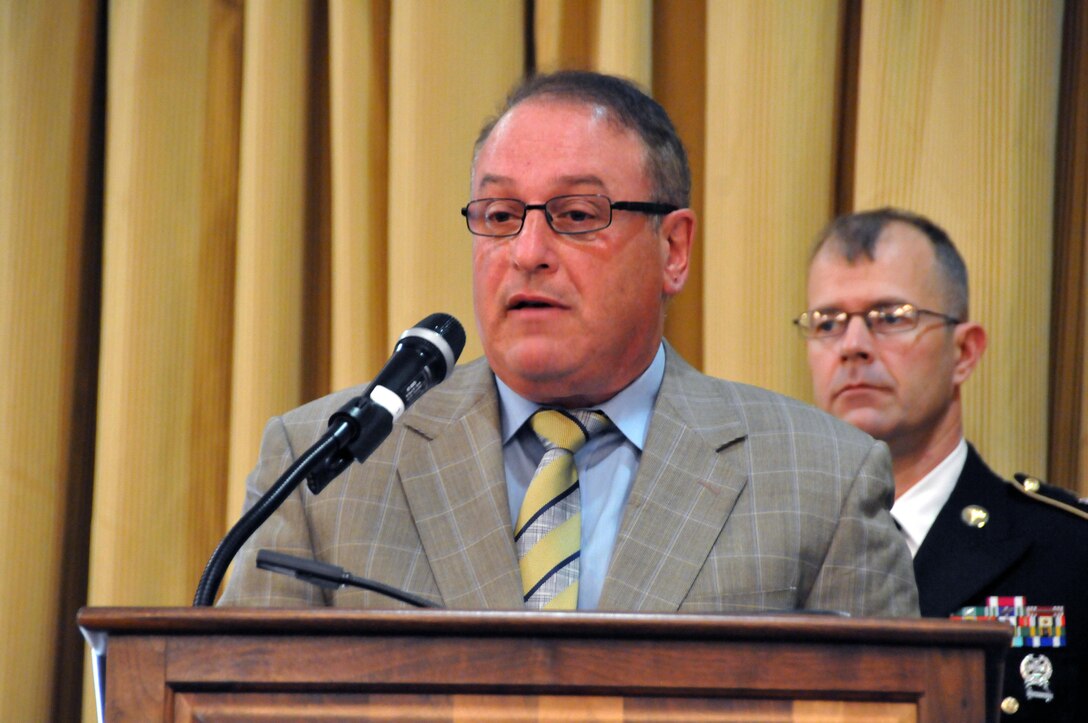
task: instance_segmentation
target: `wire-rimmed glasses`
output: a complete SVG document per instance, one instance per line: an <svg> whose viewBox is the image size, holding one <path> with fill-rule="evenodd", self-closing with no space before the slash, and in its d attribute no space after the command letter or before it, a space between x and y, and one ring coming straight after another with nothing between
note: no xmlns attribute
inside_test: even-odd
<svg viewBox="0 0 1088 723"><path fill-rule="evenodd" d="M927 315L939 318L947 325L955 325L960 323L959 319L943 313L919 308L909 303L881 304L862 311L851 312L835 309L817 309L804 312L792 321L805 337L811 339L822 339L838 337L845 333L852 318L856 316L861 318L871 332L876 335L886 335L909 331L917 327L922 316Z"/></svg>

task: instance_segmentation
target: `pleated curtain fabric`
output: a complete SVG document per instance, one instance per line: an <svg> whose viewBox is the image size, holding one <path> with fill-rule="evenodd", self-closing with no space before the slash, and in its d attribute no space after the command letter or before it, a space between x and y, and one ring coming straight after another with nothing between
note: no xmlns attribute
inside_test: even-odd
<svg viewBox="0 0 1088 723"><path fill-rule="evenodd" d="M533 476L518 516L515 537L523 583L524 599L528 608L552 610L572 610L577 608L579 568L581 516L580 492L574 456L592 436L599 434L612 424L601 411L541 409L532 416L529 423L546 450Z"/></svg>

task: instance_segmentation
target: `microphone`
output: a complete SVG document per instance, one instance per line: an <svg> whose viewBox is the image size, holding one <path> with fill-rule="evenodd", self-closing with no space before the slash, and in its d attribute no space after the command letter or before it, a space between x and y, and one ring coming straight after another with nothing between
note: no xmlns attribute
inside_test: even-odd
<svg viewBox="0 0 1088 723"><path fill-rule="evenodd" d="M316 495L354 461L363 462L391 432L393 422L420 396L450 375L466 341L465 331L460 323L449 314L437 313L429 316L402 334L389 361L364 392L331 416L328 430L288 468L227 533L212 554L199 581L193 605L197 607L212 605L219 586L230 562L244 543L272 514L305 478L311 491Z"/></svg>
<svg viewBox="0 0 1088 723"><path fill-rule="evenodd" d="M337 449L307 477L307 485L313 494L318 494L339 474L354 461L363 462L391 432L393 424L407 408L428 390L448 378L465 345L466 335L462 325L450 314L436 313L428 316L401 335L388 362L360 396L351 400L329 418L329 434L340 441Z"/></svg>
<svg viewBox="0 0 1088 723"><path fill-rule="evenodd" d="M260 549L257 556L256 566L261 569L287 575L325 589L338 589L345 586L351 586L372 591L417 607L438 608L442 606L429 600L373 580L356 576L337 566L317 561L293 556L267 549Z"/></svg>

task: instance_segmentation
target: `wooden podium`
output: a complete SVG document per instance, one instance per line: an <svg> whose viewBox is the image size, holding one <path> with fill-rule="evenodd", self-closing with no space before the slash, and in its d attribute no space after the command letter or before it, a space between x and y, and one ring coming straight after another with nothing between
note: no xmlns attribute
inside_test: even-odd
<svg viewBox="0 0 1088 723"><path fill-rule="evenodd" d="M77 621L105 667L105 720L114 721L624 721L996 721L1003 658L1012 634L1005 624L920 620L851 619L818 615L751 616L421 611L85 608Z"/></svg>

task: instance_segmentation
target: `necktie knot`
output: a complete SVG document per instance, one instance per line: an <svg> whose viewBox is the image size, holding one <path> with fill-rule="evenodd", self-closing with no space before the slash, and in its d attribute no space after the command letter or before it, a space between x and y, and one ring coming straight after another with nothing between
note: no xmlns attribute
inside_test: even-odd
<svg viewBox="0 0 1088 723"><path fill-rule="evenodd" d="M612 423L604 413L596 410L578 410L566 411L557 409L545 408L537 411L530 420L530 425L546 450L563 449L574 454L583 447L589 438L600 433Z"/></svg>

